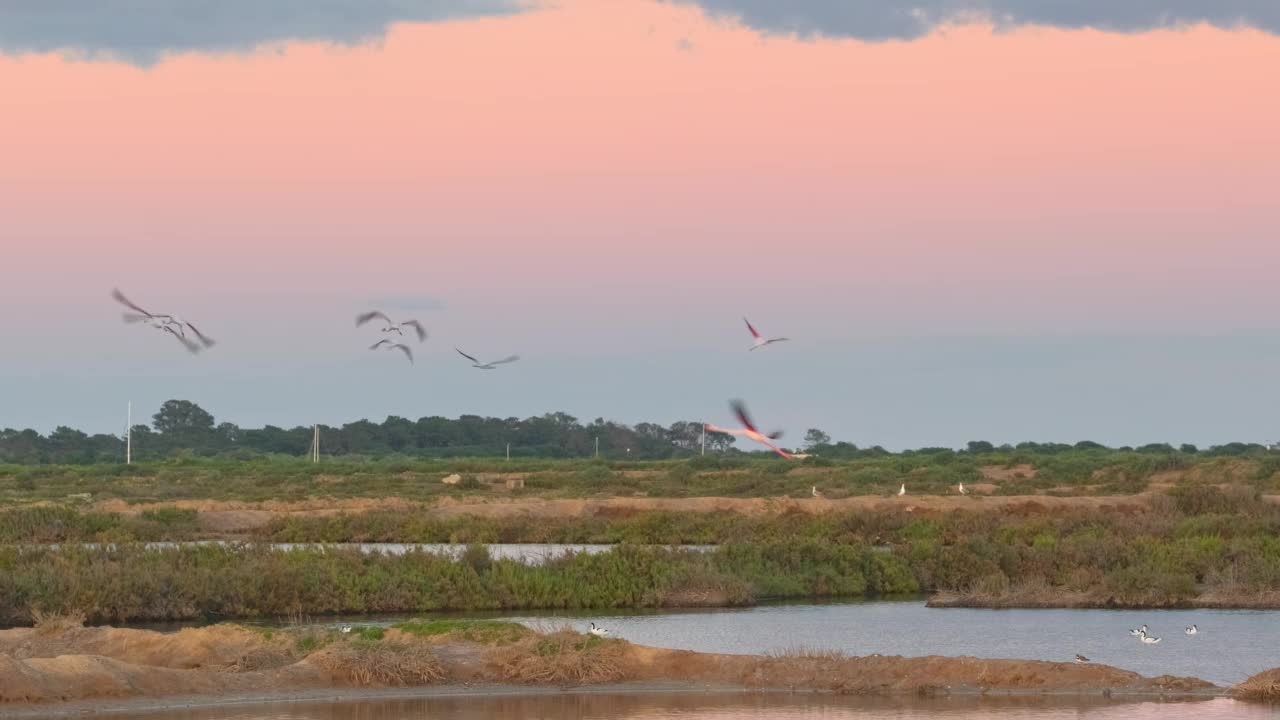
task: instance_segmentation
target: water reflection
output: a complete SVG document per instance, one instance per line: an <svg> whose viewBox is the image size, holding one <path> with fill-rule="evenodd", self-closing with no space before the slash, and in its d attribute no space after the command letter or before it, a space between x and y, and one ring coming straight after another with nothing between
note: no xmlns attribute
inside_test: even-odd
<svg viewBox="0 0 1280 720"><path fill-rule="evenodd" d="M1098 698L1060 697L958 697L927 699L909 697L879 698L808 695L736 693L726 694L662 693L603 694L590 692L496 697L461 696L412 699L308 702L216 709L171 710L129 715L154 720L398 720L412 718L463 720L589 720L615 718L638 720L806 720L819 717L825 720L882 720L1022 718L1033 720L1119 719L1202 720L1274 718L1274 710L1229 700L1114 702Z"/></svg>

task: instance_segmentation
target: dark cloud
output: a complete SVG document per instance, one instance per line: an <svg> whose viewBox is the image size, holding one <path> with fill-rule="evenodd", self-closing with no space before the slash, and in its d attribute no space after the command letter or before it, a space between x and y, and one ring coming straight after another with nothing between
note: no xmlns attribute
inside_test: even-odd
<svg viewBox="0 0 1280 720"><path fill-rule="evenodd" d="M89 0L0 0L0 52L11 53L59 51L89 57L113 57L140 64L150 64L167 54L188 51L224 52L250 50L259 46L291 40L322 41L349 45L380 39L390 24L400 21L430 21L518 12L527 5L521 0Z"/></svg>
<svg viewBox="0 0 1280 720"><path fill-rule="evenodd" d="M852 37L867 40L907 39L923 35L941 23L978 17L1002 27L1036 24L1068 28L1089 27L1113 31L1132 32L1204 22L1227 28L1246 26L1280 34L1280 0L667 0L679 4L700 6L713 16L736 18L748 26L768 32L812 36Z"/></svg>

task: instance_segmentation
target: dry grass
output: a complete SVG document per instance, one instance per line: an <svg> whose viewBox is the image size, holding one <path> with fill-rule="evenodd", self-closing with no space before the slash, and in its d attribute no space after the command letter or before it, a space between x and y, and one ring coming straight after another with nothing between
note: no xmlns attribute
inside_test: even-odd
<svg viewBox="0 0 1280 720"><path fill-rule="evenodd" d="M534 684L585 684L615 681L623 678L622 659L624 645L622 641L605 639L581 634L569 628L562 628L555 631L531 637L514 644L498 648L490 656L503 678L510 681Z"/></svg>
<svg viewBox="0 0 1280 720"><path fill-rule="evenodd" d="M444 668L428 646L388 643L372 644L350 644L331 647L310 657L314 663L337 676L342 676L359 686L377 685L390 686L422 685L442 680L445 676Z"/></svg>
<svg viewBox="0 0 1280 720"><path fill-rule="evenodd" d="M848 655L844 652L839 650L809 648L803 646L768 652L765 656L774 660L807 660L840 661L848 659Z"/></svg>
<svg viewBox="0 0 1280 720"><path fill-rule="evenodd" d="M1280 704L1280 667L1253 676L1233 688L1232 695L1239 699L1248 701Z"/></svg>
<svg viewBox="0 0 1280 720"><path fill-rule="evenodd" d="M62 612L47 612L43 610L37 609L32 611L36 634L40 636L54 636L70 630L83 627L86 621L86 614L77 610Z"/></svg>

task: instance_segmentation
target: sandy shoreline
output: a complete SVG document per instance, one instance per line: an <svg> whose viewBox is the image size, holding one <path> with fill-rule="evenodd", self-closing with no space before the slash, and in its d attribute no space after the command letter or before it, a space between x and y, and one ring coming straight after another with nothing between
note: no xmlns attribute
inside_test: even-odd
<svg viewBox="0 0 1280 720"><path fill-rule="evenodd" d="M1069 696L1103 698L1210 698L1223 696L1228 690L1196 678L1165 676L1151 678L1105 665L961 657L845 656L837 653L807 652L765 656L719 654L657 648L585 636L566 629L542 634L506 622L450 627L436 634L392 629L373 638L313 629L268 632L230 625L186 629L175 633L105 627L22 628L0 631L0 715L134 711L147 709L312 700L559 694L567 691L600 693L815 692L867 696Z"/></svg>

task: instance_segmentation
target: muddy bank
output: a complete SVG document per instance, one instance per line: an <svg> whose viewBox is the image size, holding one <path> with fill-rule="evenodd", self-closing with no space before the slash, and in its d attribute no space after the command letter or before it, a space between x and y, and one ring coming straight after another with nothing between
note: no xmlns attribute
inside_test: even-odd
<svg viewBox="0 0 1280 720"><path fill-rule="evenodd" d="M101 699L148 699L193 696L236 698L337 689L404 687L450 687L489 684L563 688L639 683L722 688L804 690L857 694L1064 693L1126 695L1220 695L1224 690L1199 679L1164 676L1153 679L1105 665L938 657L848 657L832 653L800 653L778 656L725 655L668 650L585 636L569 630L540 633L501 623L459 624L440 629L429 623L365 635L314 629L268 632L227 625L185 630L171 634L105 627L64 627L0 630L0 709L25 704L54 704Z"/></svg>

